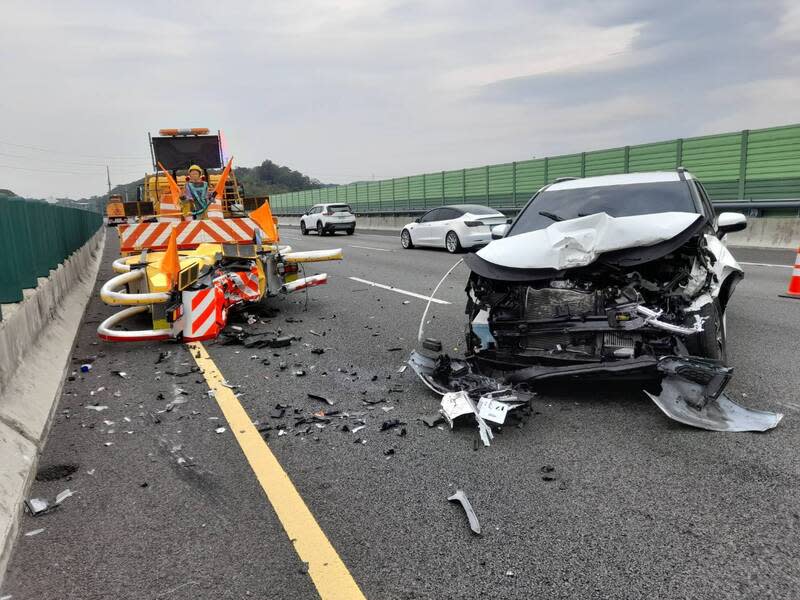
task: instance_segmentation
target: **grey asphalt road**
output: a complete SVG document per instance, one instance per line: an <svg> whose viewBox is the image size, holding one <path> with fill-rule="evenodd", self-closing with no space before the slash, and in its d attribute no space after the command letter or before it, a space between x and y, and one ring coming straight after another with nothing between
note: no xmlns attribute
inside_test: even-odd
<svg viewBox="0 0 800 600"><path fill-rule="evenodd" d="M285 350L258 350L207 342L206 348L254 421L273 427L266 440L366 596L371 599L476 598L795 598L800 580L800 450L800 373L796 367L800 336L800 301L779 298L791 272L783 266L748 266L728 311L729 355L737 373L729 389L733 397L748 406L785 412L781 426L766 434L723 434L695 430L667 420L636 386L556 386L534 399L534 413L518 426L502 428L489 448L476 449L474 427L429 428L419 419L436 411L439 402L409 372L397 373L413 346L425 300L355 281L352 277L426 295L458 258L437 250L403 251L392 236L361 234L320 238L284 228L284 240L297 249L344 248L344 262L322 264L331 282L307 294L274 299L277 315L243 327L249 331L280 330L303 338ZM121 346L96 342L93 328L111 309L95 299L90 305L74 351L74 365L95 356L92 371L67 382L40 465L77 465L70 479L34 483L33 495L50 497L67 487L77 492L56 511L41 517L24 516L22 532L45 528L39 535L19 537L2 592L15 599L176 598L315 598L318 594L230 431L214 433L225 421L185 348L175 344ZM450 304L434 306L430 327L452 353L460 351L466 269L461 265L437 296ZM483 536L472 536L462 511L445 500L457 487L467 493L481 521ZM790 265L790 252L742 250L736 256L748 263ZM349 414L320 428L294 422L322 408ZM99 282L108 278L116 246L111 243ZM406 428L379 431L383 421L397 418ZM307 397L309 391L334 400L333 409ZM341 430L358 418L367 426L356 433ZM278 403L290 406L283 418L270 417ZM544 466L554 466L554 481L542 480ZM109 407L100 413L85 407L96 402ZM160 413L175 397L186 402ZM160 351L172 354L156 365ZM111 373L123 369L130 380ZM276 434L281 423L289 435Z"/></svg>

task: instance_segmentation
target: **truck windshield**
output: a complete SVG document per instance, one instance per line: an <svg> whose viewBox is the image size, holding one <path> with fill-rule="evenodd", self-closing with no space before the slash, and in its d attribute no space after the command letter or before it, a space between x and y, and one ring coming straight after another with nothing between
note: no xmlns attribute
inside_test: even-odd
<svg viewBox="0 0 800 600"><path fill-rule="evenodd" d="M604 212L613 217L633 216L666 212L698 212L687 183L680 181L660 182L578 188L559 190L545 190L536 197L519 216L509 232L509 236L546 228L556 222Z"/></svg>

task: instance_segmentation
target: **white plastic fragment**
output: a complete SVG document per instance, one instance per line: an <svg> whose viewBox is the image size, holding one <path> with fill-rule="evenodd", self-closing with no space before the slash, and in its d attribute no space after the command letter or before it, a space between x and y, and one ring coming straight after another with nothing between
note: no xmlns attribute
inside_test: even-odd
<svg viewBox="0 0 800 600"><path fill-rule="evenodd" d="M59 505L66 499L74 495L73 491L69 489L65 489L56 496L55 501L55 505Z"/></svg>
<svg viewBox="0 0 800 600"><path fill-rule="evenodd" d="M99 412L108 409L108 406L104 405L89 405L85 406L86 409L93 410Z"/></svg>
<svg viewBox="0 0 800 600"><path fill-rule="evenodd" d="M215 433L220 434L225 432L227 428L223 427L219 427L215 429Z"/></svg>
<svg viewBox="0 0 800 600"><path fill-rule="evenodd" d="M45 530L45 528L42 528L38 529L32 530L23 534L27 537L29 537L37 535L41 533ZM11 596L6 596L6 598L11 598Z"/></svg>

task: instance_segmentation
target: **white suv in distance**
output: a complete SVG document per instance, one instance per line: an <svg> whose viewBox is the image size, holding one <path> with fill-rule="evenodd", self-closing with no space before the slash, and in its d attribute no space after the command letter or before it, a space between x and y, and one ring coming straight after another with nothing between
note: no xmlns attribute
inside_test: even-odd
<svg viewBox="0 0 800 600"><path fill-rule="evenodd" d="M307 235L309 231L315 230L321 236L327 233L333 234L337 231L344 231L349 235L354 234L356 223L356 218L352 213L349 205L338 203L333 203L329 204L319 204L315 205L306 213L300 218L300 227L302 235Z"/></svg>

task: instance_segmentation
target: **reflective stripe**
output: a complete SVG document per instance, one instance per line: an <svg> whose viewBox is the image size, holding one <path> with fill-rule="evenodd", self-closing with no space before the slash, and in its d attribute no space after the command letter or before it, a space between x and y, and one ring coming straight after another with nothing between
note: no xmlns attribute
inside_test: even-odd
<svg viewBox="0 0 800 600"><path fill-rule="evenodd" d="M120 225L119 230L121 251L126 252L138 251L145 248L152 250L161 250L165 248L173 228L177 228L177 240L179 248L184 249L197 246L201 243L222 243L249 244L253 242L255 224L248 218L235 218L233 219L210 219L191 221L144 223L133 225Z"/></svg>

